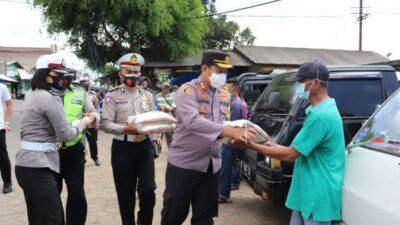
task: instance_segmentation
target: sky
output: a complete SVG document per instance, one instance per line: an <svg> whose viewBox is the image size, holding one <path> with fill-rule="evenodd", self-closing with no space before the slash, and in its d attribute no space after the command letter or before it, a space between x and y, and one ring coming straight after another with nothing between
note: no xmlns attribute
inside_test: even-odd
<svg viewBox="0 0 400 225"><path fill-rule="evenodd" d="M227 14L229 19L238 23L241 28L250 27L256 37L255 45L268 46L335 49L358 50L358 27L357 16L351 13L358 13L359 0L283 0L278 2L250 9ZM50 37L46 31L46 24L40 10L34 9L31 5L25 4L25 0L0 0L0 46L48 47L52 44L56 44L61 47L66 45L66 35L58 35ZM400 21L400 0L364 0L365 12L369 13L368 18L364 20L363 33L363 50L374 51L386 56L391 53L390 59L400 59L400 30L396 28ZM216 0L217 11L221 12L266 2L269 0Z"/></svg>

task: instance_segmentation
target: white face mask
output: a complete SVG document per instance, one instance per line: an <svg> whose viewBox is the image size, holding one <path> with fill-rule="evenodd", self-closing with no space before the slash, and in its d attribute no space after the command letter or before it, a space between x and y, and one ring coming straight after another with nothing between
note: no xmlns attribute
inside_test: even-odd
<svg viewBox="0 0 400 225"><path fill-rule="evenodd" d="M226 73L222 73L216 74L218 73L212 73L212 75L210 77L210 83L212 87L218 89L216 88L220 88L223 87L226 83L226 77L227 77Z"/></svg>

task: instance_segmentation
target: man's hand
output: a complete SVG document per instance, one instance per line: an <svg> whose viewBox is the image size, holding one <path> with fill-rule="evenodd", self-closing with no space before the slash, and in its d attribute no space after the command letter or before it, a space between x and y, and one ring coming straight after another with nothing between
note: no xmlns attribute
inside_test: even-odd
<svg viewBox="0 0 400 225"><path fill-rule="evenodd" d="M250 148L250 144L248 143L243 142L235 139L231 139L228 143L228 145L234 148L240 149L243 150L248 150L246 149Z"/></svg>
<svg viewBox="0 0 400 225"><path fill-rule="evenodd" d="M157 137L157 138L153 140L153 142L159 150L159 154L161 152L162 148L162 141L161 137Z"/></svg>
<svg viewBox="0 0 400 225"><path fill-rule="evenodd" d="M12 129L11 128L10 124L7 124L7 122L4 126L5 131L7 132L11 132Z"/></svg>
<svg viewBox="0 0 400 225"><path fill-rule="evenodd" d="M93 118L91 118L87 116L85 116L85 117L81 119L80 123L84 125L86 127L88 127L93 124L94 121Z"/></svg>
<svg viewBox="0 0 400 225"><path fill-rule="evenodd" d="M236 130L233 133L233 139L235 139L238 141L240 141L246 143L254 141L256 136L256 132L253 128L247 127L249 128L232 128Z"/></svg>
<svg viewBox="0 0 400 225"><path fill-rule="evenodd" d="M96 120L96 116L92 113L84 113L84 115L92 119L93 120L93 124Z"/></svg>
<svg viewBox="0 0 400 225"><path fill-rule="evenodd" d="M125 132L123 133L132 134L142 134L140 133L139 133L137 128L135 124L134 123L130 123L125 126L123 131Z"/></svg>
<svg viewBox="0 0 400 225"><path fill-rule="evenodd" d="M157 145L161 146L162 141L161 137L158 137L154 140Z"/></svg>

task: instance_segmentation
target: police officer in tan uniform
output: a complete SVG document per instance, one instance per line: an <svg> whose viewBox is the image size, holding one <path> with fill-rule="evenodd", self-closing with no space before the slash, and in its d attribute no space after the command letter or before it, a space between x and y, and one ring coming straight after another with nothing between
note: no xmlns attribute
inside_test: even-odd
<svg viewBox="0 0 400 225"><path fill-rule="evenodd" d="M105 132L115 134L112 145L112 163L113 173L122 221L122 225L131 225L135 224L135 198L136 186L138 191L139 201L138 224L147 225L151 225L153 217L153 210L155 203L155 192L154 149L152 141L160 143L161 139L159 134L150 136L138 133L134 124L128 124L128 116L131 116L155 110L155 104L154 97L151 92L138 86L138 82L141 74L140 69L144 63L144 59L141 55L134 53L130 53L121 57L117 62L120 68L119 75L123 85L109 91L104 100L103 109L102 127Z"/></svg>

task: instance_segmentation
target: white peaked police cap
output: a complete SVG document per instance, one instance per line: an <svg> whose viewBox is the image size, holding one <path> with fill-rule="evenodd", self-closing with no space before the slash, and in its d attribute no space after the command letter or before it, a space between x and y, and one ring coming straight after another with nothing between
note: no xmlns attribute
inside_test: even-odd
<svg viewBox="0 0 400 225"><path fill-rule="evenodd" d="M37 62L36 63L36 70L41 69L49 69L57 72L64 73L68 73L68 69L67 69L65 60L60 56L52 54L50 55L44 55L38 58Z"/></svg>
<svg viewBox="0 0 400 225"><path fill-rule="evenodd" d="M143 64L144 66L145 61L143 57L139 54L135 53L130 53L123 55L117 62L119 68L125 68L133 70L138 70L138 72Z"/></svg>

